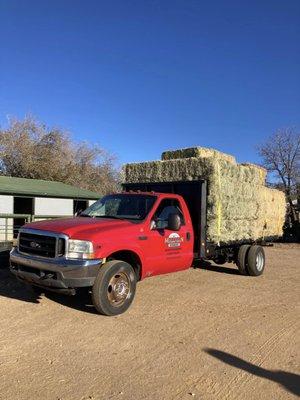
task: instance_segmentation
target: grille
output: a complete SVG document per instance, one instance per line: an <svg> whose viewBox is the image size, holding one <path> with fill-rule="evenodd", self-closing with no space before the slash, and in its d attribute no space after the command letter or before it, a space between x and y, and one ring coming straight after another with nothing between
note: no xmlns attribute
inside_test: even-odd
<svg viewBox="0 0 300 400"><path fill-rule="evenodd" d="M20 232L19 243L19 251L29 254L45 257L52 258L56 257L56 244L58 239L57 252L57 256L63 256L65 249L65 240L61 238L57 238L53 236L42 235L22 232Z"/></svg>

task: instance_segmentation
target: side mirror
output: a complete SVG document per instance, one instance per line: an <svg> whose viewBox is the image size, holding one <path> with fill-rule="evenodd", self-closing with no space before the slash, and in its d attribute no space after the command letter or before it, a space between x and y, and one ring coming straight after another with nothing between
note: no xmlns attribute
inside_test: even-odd
<svg viewBox="0 0 300 400"><path fill-rule="evenodd" d="M167 229L175 231L178 231L180 229L181 225L181 221L180 216L176 213L170 213L168 217L168 224Z"/></svg>

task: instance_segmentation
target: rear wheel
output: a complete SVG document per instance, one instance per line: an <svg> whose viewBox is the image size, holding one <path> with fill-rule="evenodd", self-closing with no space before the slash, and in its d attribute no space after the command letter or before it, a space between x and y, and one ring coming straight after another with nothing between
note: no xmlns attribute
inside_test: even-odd
<svg viewBox="0 0 300 400"><path fill-rule="evenodd" d="M238 252L237 260L236 264L237 264L239 271L242 275L248 275L247 267L248 257L248 253L251 246L249 245L241 245Z"/></svg>
<svg viewBox="0 0 300 400"><path fill-rule="evenodd" d="M254 245L250 247L247 257L247 268L249 275L254 276L258 276L262 274L264 270L265 266L265 253L263 247L258 245Z"/></svg>
<svg viewBox="0 0 300 400"><path fill-rule="evenodd" d="M113 260L104 264L100 269L92 289L92 298L94 306L99 313L108 316L117 315L123 313L128 309L132 302L136 291L136 275L131 265L123 261Z"/></svg>

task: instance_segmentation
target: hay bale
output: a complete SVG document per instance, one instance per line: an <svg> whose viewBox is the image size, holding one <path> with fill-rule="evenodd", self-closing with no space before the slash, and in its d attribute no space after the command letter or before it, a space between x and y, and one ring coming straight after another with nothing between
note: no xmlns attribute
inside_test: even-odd
<svg viewBox="0 0 300 400"><path fill-rule="evenodd" d="M195 157L198 158L209 158L211 157L215 159L219 158L225 160L229 162L236 163L236 161L234 157L225 153L223 153L214 149L202 147L191 147L193 148L188 148L176 150L166 151L162 153L161 159L164 160L178 159Z"/></svg>
<svg viewBox="0 0 300 400"><path fill-rule="evenodd" d="M129 183L142 182L163 182L181 180L185 180L189 181L201 179L204 177L210 176L213 172L213 163L212 159L204 159L190 158L188 159L180 159L165 161L154 161L150 162L126 164L124 167L125 182Z"/></svg>
<svg viewBox="0 0 300 400"><path fill-rule="evenodd" d="M266 169L256 164L250 163L243 163L239 164L239 165L247 167L248 171L250 169L254 169L262 184L265 184L266 181L267 171Z"/></svg>
<svg viewBox="0 0 300 400"><path fill-rule="evenodd" d="M261 224L257 224L256 236L260 237L277 236L282 236L282 229L285 219L285 212L283 214L283 210L285 211L286 207L286 201L284 193L278 190L265 187L260 187L258 194L258 198L259 208L258 213L260 221L264 221L263 230Z"/></svg>
<svg viewBox="0 0 300 400"><path fill-rule="evenodd" d="M159 182L178 181L182 180L191 181L203 179L208 181L207 213L207 237L209 241L216 243L227 243L239 240L254 240L266 237L282 235L282 227L284 223L286 204L284 194L279 191L265 187L265 181L266 171L262 168L253 164L237 164L232 156L225 157L219 152L214 153L209 149L202 152L203 148L193 148L163 153L163 161L157 161L124 165L124 172L125 182L130 183ZM196 149L200 149L197 157L188 157L187 154L195 154ZM174 153L178 156L184 154L183 158L177 158L169 153Z"/></svg>

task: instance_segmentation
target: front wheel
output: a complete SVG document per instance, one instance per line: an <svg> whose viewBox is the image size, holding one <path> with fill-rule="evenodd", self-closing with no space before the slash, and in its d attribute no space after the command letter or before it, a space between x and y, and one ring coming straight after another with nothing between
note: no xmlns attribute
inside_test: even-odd
<svg viewBox="0 0 300 400"><path fill-rule="evenodd" d="M136 275L131 265L123 261L113 260L106 263L101 267L93 285L92 292L92 298L94 306L100 314L110 316L121 314L127 310L133 301L136 289Z"/></svg>

